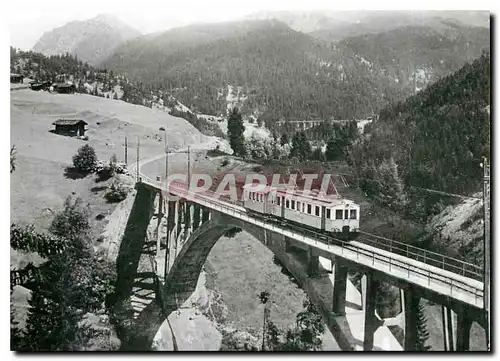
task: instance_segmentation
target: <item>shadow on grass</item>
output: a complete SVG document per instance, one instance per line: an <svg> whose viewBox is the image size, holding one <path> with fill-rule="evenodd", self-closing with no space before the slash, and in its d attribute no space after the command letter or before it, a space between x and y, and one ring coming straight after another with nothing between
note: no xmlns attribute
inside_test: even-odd
<svg viewBox="0 0 500 361"><path fill-rule="evenodd" d="M108 180L113 177L113 172L109 169L105 168L97 173L97 176L95 180L95 183L103 182Z"/></svg>
<svg viewBox="0 0 500 361"><path fill-rule="evenodd" d="M85 178L89 173L90 172L83 172L79 170L74 167L66 167L65 170L64 174L65 178L72 179L72 180L81 179Z"/></svg>
<svg viewBox="0 0 500 361"><path fill-rule="evenodd" d="M95 186L97 187L93 187L89 190L94 193L98 193L98 192L106 190L109 187L105 186Z"/></svg>

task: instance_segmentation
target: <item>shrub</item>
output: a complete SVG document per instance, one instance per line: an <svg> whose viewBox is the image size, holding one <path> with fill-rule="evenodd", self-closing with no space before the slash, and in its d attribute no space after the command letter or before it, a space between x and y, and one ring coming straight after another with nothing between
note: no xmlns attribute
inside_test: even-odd
<svg viewBox="0 0 500 361"><path fill-rule="evenodd" d="M108 190L105 195L106 200L110 203L114 203L123 201L127 196L127 191L124 186L115 181Z"/></svg>
<svg viewBox="0 0 500 361"><path fill-rule="evenodd" d="M87 144L79 148L77 154L73 156L73 164L75 169L81 172L85 173L89 173L95 170L95 167L97 162L97 158L94 148Z"/></svg>
<svg viewBox="0 0 500 361"><path fill-rule="evenodd" d="M82 235L88 231L90 227L89 220L89 211L88 207L84 207L82 199L78 197L73 201L71 195L66 199L64 210L55 216L50 227L50 232L58 236L71 238Z"/></svg>

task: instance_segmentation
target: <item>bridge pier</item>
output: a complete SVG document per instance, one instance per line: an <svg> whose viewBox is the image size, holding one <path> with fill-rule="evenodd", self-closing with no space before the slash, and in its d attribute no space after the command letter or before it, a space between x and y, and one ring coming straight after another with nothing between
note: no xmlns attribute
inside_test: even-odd
<svg viewBox="0 0 500 361"><path fill-rule="evenodd" d="M313 247L309 246L307 252L307 273L310 277L314 277L319 275L320 273L320 269L319 256L314 254L314 250Z"/></svg>
<svg viewBox="0 0 500 361"><path fill-rule="evenodd" d="M459 351L470 351L470 333L473 320L470 316L466 307L462 306L457 314L457 332L456 341L457 345L456 350Z"/></svg>
<svg viewBox="0 0 500 361"><path fill-rule="evenodd" d="M156 254L158 257L161 247L160 229L163 216L163 196L161 192L159 192L158 204L157 221L157 225L155 230L156 244Z"/></svg>
<svg viewBox="0 0 500 361"><path fill-rule="evenodd" d="M337 257L334 264L334 275L333 296L332 311L337 315L345 315L346 295L348 266L344 263Z"/></svg>
<svg viewBox="0 0 500 361"><path fill-rule="evenodd" d="M201 207L199 205L195 204L194 205L193 224L193 231L194 231L199 228L200 224L200 219L201 219L200 215L201 211Z"/></svg>
<svg viewBox="0 0 500 361"><path fill-rule="evenodd" d="M365 295L364 299L365 305L364 309L365 311L364 336L363 345L363 351L372 351L374 343L374 336L375 332L380 325L380 321L377 319L375 311L376 311L376 298L378 283L374 278L372 273L369 273L364 276L365 282L364 280Z"/></svg>
<svg viewBox="0 0 500 361"><path fill-rule="evenodd" d="M175 216L175 201L168 201L167 205L168 209L167 214L167 228L166 237L165 260L165 266L164 279L168 273L170 269L170 255L172 244L171 239L171 235L175 226L174 222Z"/></svg>
<svg viewBox="0 0 500 361"><path fill-rule="evenodd" d="M202 223L209 221L210 217L210 210L208 208L204 207L202 209Z"/></svg>
<svg viewBox="0 0 500 361"><path fill-rule="evenodd" d="M455 347L454 346L454 324L453 311L448 307L442 305L442 318L444 342L444 351L454 351Z"/></svg>
<svg viewBox="0 0 500 361"><path fill-rule="evenodd" d="M283 236L284 240L285 250L286 253L291 253L293 250L292 242L291 241L287 236Z"/></svg>
<svg viewBox="0 0 500 361"><path fill-rule="evenodd" d="M192 224L191 210L193 207L194 206L190 203L192 202L185 202L185 229L186 235L190 233L193 229Z"/></svg>
<svg viewBox="0 0 500 361"><path fill-rule="evenodd" d="M117 267L117 275L115 296L117 301L128 299L132 291L134 282L139 262L147 236L147 230L155 209L154 203L156 196L156 191L150 188L140 184L138 187L136 196L127 223L121 243L119 252L116 263Z"/></svg>
<svg viewBox="0 0 500 361"><path fill-rule="evenodd" d="M420 296L417 292L414 286L408 285L404 290L402 294L403 299L404 311L405 326L404 331L404 351L416 351L417 335L417 328L418 324L417 315L417 310L419 306L420 302Z"/></svg>

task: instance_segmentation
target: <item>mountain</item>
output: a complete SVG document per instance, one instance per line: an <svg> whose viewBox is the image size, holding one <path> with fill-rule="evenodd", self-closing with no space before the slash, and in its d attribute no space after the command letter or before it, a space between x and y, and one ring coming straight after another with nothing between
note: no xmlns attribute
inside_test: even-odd
<svg viewBox="0 0 500 361"><path fill-rule="evenodd" d="M377 37L353 37L341 43L334 44L294 30L278 20L249 20L237 22L190 26L171 30L158 34L140 37L117 47L113 55L103 62L102 66L127 76L151 90L165 89L193 111L213 115L225 115L228 102L236 95L244 115L259 118L271 123L280 118L360 118L374 114L392 101L402 99L414 92L416 86L423 88L433 81L454 71L481 54L481 50L489 47L489 34L487 29L467 27L453 24L453 30L439 33L428 27L418 27L396 30ZM399 63L399 59L409 48L413 52ZM391 52L383 51L387 46L392 47ZM412 68L406 65L413 59Z"/></svg>
<svg viewBox="0 0 500 361"><path fill-rule="evenodd" d="M432 28L435 31L446 29L451 25L455 25L467 27L478 27L489 28L489 22L490 16L489 12L483 11L362 11L360 12L348 12L344 13L346 21L337 23L320 28L310 33L312 36L329 41L339 41L348 37L352 37L362 35L383 33L400 27L409 26L423 26Z"/></svg>
<svg viewBox="0 0 500 361"><path fill-rule="evenodd" d="M491 122L489 108L491 101L490 53L484 53L479 59L467 64L458 71L439 80L422 91L404 101L388 106L382 110L378 121L367 126L362 140L353 147L351 154L352 162L358 175L360 185L365 192L384 203L394 207L422 220L441 211L444 205L454 199L433 193L426 193L425 189L435 190L457 194L471 194L481 189L483 172L480 165L484 156L490 157Z"/></svg>
<svg viewBox="0 0 500 361"><path fill-rule="evenodd" d="M140 32L111 15L103 14L94 18L83 21L73 21L63 26L44 33L34 46L33 51L42 53L46 55L55 55L69 53L76 56L83 61L92 65L96 65L108 57L118 45L130 39L140 36Z"/></svg>
<svg viewBox="0 0 500 361"><path fill-rule="evenodd" d="M430 26L404 26L383 33L369 34L346 38L336 43L336 47L345 55L359 58L370 68L373 73L382 73L403 86L408 87L416 91L424 88L429 84L448 74L461 68L465 62L472 61L480 55L482 51L489 48L490 32L488 28L463 26L452 22L442 22L439 30Z"/></svg>
<svg viewBox="0 0 500 361"><path fill-rule="evenodd" d="M324 10L326 11L262 11L246 16L245 19L258 20L265 20L276 19L286 24L293 29L329 41L338 41L348 37L386 32L404 26L427 26L437 30L447 26L449 22L469 26L489 28L490 15L488 11L404 11L400 10L394 11L366 10L334 11Z"/></svg>
<svg viewBox="0 0 500 361"><path fill-rule="evenodd" d="M322 11L261 11L245 16L244 20L270 20L274 19L284 23L294 30L306 33L310 33L327 29L333 28L337 26L346 26L353 23L342 19L342 16L335 16L335 14L328 14Z"/></svg>

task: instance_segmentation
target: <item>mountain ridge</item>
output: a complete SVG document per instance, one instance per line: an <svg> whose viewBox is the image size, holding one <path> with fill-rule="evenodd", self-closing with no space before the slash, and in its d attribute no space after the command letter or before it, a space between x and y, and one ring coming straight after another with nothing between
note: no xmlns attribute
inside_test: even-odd
<svg viewBox="0 0 500 361"><path fill-rule="evenodd" d="M441 34L429 27L418 27L419 32L412 35L416 28L351 38L347 41L334 44L294 30L279 20L242 21L205 25L188 26L169 30L152 38L145 36L130 41L118 47L102 66L123 74L151 89L166 88L178 99L195 112L213 115L225 115L228 86L237 87L245 100L242 108L243 114L271 120L281 118L350 118L370 116L392 101L401 99L426 86L431 82L454 71L480 55L483 48L489 48L489 34L487 29L465 27L453 24L457 34L450 31ZM407 57L400 65L396 58L401 55L407 45L407 38L411 39L416 59L422 59L409 70ZM392 37L395 50L379 54L379 48Z"/></svg>
<svg viewBox="0 0 500 361"><path fill-rule="evenodd" d="M81 21L72 21L44 33L33 47L33 51L42 53L46 55L59 55L67 53L77 56L84 61L92 65L96 65L109 56L118 45L141 34L140 32L123 22L114 15L106 14L101 14L93 18Z"/></svg>

